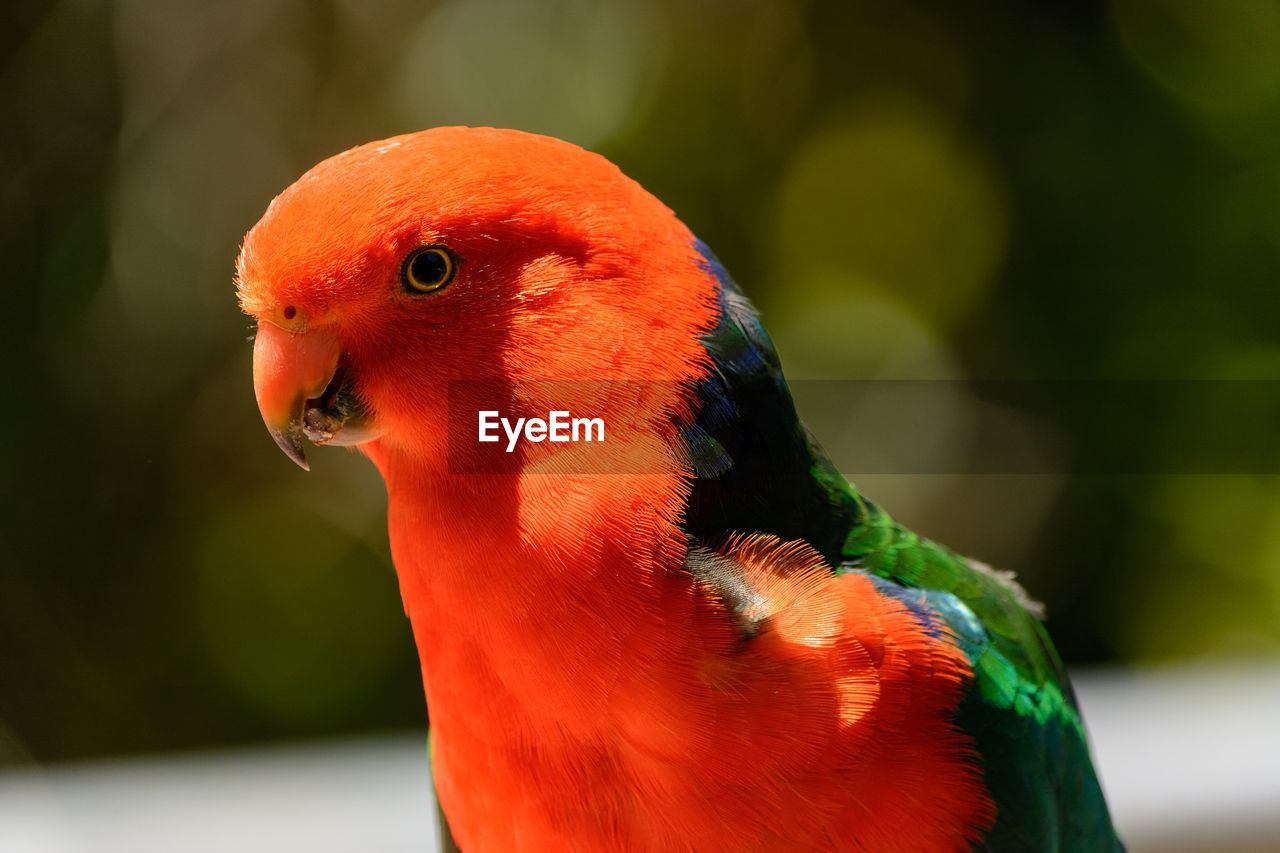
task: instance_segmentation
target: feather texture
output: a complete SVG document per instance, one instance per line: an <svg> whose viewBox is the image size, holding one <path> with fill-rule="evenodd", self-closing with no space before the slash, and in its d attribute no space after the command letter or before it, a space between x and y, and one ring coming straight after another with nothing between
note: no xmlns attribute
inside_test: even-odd
<svg viewBox="0 0 1280 853"><path fill-rule="evenodd" d="M439 128L354 149L320 164L277 198L246 239L236 271L242 307L273 330L254 364L261 408L281 446L301 460L298 419L308 407L341 397L355 402L326 420L325 442L358 414L362 451L377 465L387 484L392 552L419 653L431 720L434 775L452 838L466 851L826 851L1103 850L1117 848L1066 676L1026 596L1011 580L909 532L848 485L797 418L776 353L754 310L714 257L669 210L602 158L555 140L493 129ZM530 443L493 468L467 431L478 410L551 411L568 388L575 404L604 413L609 439L591 468L586 449ZM457 266L447 285L425 294L401 285L405 258L423 247L443 247ZM318 339L323 358L292 357Z"/></svg>
<svg viewBox="0 0 1280 853"><path fill-rule="evenodd" d="M837 572L867 575L880 593L904 604L930 634L945 637L963 651L974 676L957 718L977 745L987 785L998 808L997 821L984 838L986 850L1097 850L1120 849L1091 762L1081 716L1064 669L1038 617L1042 610L1009 575L962 557L894 522L880 507L856 493L797 418L773 347L753 308L708 248L698 243L705 264L721 284L720 317L705 342L717 369L698 386L699 397L707 401L698 423L727 456L741 461L725 463L720 473L697 479L685 524L703 538L736 529L788 535L813 544Z"/></svg>

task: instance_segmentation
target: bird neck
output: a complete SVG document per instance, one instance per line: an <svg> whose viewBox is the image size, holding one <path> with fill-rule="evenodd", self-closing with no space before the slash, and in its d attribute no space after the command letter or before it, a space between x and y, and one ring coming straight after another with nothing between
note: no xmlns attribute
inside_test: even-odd
<svg viewBox="0 0 1280 853"><path fill-rule="evenodd" d="M585 695L590 693L591 672L602 672L619 654L620 634L608 626L627 623L638 613L662 613L674 588L691 584L687 574L679 572L687 545L677 517L686 486L677 474L566 474L462 475L416 470L407 460L379 460L388 487L391 545L405 607L414 629L434 722L453 703L472 708L508 691L535 671L542 680L563 677ZM532 692L546 698L550 715L558 700L553 689Z"/></svg>

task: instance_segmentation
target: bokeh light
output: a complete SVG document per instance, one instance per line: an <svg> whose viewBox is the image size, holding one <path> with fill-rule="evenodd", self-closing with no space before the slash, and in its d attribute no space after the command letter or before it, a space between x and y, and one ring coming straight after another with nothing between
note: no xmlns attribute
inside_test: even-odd
<svg viewBox="0 0 1280 853"><path fill-rule="evenodd" d="M1068 663L1121 665L1280 652L1280 554L1272 382L1280 373L1280 12L1274 3L1112 0L1095 4L988 3L982 15L940 0L680 1L320 0L147 3L142 0L55 0L8 5L0 15L0 161L7 295L0 346L12 436L0 446L5 488L0 543L0 764L424 725L425 710L414 651L387 554L383 485L357 454L318 451L307 475L281 457L257 417L250 381L249 326L237 310L231 281L239 242L276 193L319 159L369 140L440 124L493 124L555 134L602 152L671 206L709 244L762 310L814 432L868 494L911 527L1013 571L1049 606L1050 628ZM1061 381L1140 383L1147 405L1078 406ZM1209 434L1256 468L1188 474L1185 450ZM1026 381L1051 405L1027 408L983 395L981 380ZM915 397L849 380L930 380L938 392Z"/></svg>
<svg viewBox="0 0 1280 853"><path fill-rule="evenodd" d="M662 6L638 0L555 0L533 4L494 0L450 0L421 20L405 52L393 86L398 112L415 128L447 123L481 126L510 126L563 138L587 147L596 147L626 132L642 118L662 73L667 49Z"/></svg>
<svg viewBox="0 0 1280 853"><path fill-rule="evenodd" d="M1246 116L1277 105L1280 95L1280 64L1276 60L1276 47L1280 42L1280 7L1266 0L1222 0L1211 5L1190 0L1113 0L1111 6L1120 39L1137 64L1169 93L1199 113L1216 118Z"/></svg>
<svg viewBox="0 0 1280 853"><path fill-rule="evenodd" d="M842 106L795 152L781 186L776 225L779 275L786 275L797 290L795 302L805 305L809 282L819 274L840 271L857 276L864 287L904 303L936 325L952 325L980 304L1002 254L1006 219L997 180L965 144L947 117L919 102L899 97L871 96L866 102Z"/></svg>

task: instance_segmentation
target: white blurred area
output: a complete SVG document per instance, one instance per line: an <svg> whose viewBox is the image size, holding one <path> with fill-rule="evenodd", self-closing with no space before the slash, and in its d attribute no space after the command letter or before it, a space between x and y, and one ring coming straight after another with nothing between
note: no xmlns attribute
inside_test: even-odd
<svg viewBox="0 0 1280 853"><path fill-rule="evenodd" d="M0 773L0 850L4 853L219 853L290 853L419 853L437 849L425 733L357 740L71 764Z"/></svg>
<svg viewBox="0 0 1280 853"><path fill-rule="evenodd" d="M0 851L7 853L183 853L308 851L312 853L423 853L437 848L424 733L343 741L0 771ZM1280 850L1280 664L1228 668L1167 668L1138 673L1077 672L1075 681L1093 738L1095 755L1117 823L1132 853L1249 853Z"/></svg>

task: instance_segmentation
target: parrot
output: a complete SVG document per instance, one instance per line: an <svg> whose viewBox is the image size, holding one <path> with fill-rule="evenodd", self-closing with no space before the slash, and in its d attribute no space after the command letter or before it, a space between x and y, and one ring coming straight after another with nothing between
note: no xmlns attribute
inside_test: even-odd
<svg viewBox="0 0 1280 853"><path fill-rule="evenodd" d="M366 144L324 160L279 194L242 241L234 275L239 306L255 325L251 374L259 413L279 448L305 470L307 444L351 447L374 463L385 484L391 556L420 663L430 729L431 767L447 850L512 851L1122 851L1093 763L1080 707L1035 603L1012 577L911 531L851 485L798 417L779 358L755 308L708 247L665 205L603 156L549 136L495 128L438 127Z"/></svg>

